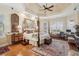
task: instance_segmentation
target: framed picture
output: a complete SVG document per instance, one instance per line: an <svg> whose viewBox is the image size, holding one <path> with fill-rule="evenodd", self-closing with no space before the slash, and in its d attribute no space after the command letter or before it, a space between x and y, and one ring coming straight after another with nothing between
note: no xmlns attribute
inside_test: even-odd
<svg viewBox="0 0 79 59"><path fill-rule="evenodd" d="M0 36L2 36L4 31L4 27L3 23L0 23Z"/></svg>
<svg viewBox="0 0 79 59"><path fill-rule="evenodd" d="M4 19L4 18L1 14L0 17L0 38L3 37L4 33L4 21L3 23Z"/></svg>
<svg viewBox="0 0 79 59"><path fill-rule="evenodd" d="M29 19L24 19L23 24L23 28L29 28L30 29L35 28L34 23L35 25L35 22Z"/></svg>

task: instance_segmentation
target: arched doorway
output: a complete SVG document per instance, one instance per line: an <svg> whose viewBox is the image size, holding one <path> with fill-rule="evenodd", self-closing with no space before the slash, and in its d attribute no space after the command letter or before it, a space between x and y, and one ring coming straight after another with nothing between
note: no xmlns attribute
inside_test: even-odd
<svg viewBox="0 0 79 59"><path fill-rule="evenodd" d="M18 15L14 13L15 14L11 14L11 32L18 32L19 30L18 31L17 27L19 24L19 16Z"/></svg>
<svg viewBox="0 0 79 59"><path fill-rule="evenodd" d="M11 14L11 31L12 35L11 36L11 40L12 44L14 44L20 40L18 40L19 38L18 39L19 36L19 35L15 33L19 33L18 27L19 23L19 16L18 15L14 13L15 14Z"/></svg>

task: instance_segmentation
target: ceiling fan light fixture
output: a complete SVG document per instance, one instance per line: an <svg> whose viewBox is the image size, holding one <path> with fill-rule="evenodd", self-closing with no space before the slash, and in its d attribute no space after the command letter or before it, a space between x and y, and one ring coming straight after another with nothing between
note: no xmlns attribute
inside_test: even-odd
<svg viewBox="0 0 79 59"><path fill-rule="evenodd" d="M53 5L49 6L48 8L47 4L47 2L46 5L43 5L44 9L45 10L52 11L54 11L50 9L53 7L55 6Z"/></svg>

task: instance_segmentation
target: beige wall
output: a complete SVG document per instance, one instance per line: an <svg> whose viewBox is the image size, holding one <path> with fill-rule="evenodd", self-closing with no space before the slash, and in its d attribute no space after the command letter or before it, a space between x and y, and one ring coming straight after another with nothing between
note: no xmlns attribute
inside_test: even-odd
<svg viewBox="0 0 79 59"><path fill-rule="evenodd" d="M78 25L79 23L79 9L76 13L77 21L76 21Z"/></svg>
<svg viewBox="0 0 79 59"><path fill-rule="evenodd" d="M5 37L1 37L0 40L0 46L8 44L7 42L6 33L11 31L10 27L11 28L10 24L11 26L10 19L10 13L9 8L5 7L7 6L0 5L0 15L3 15L4 17L4 33Z"/></svg>
<svg viewBox="0 0 79 59"><path fill-rule="evenodd" d="M12 11L10 7L6 6L0 4L0 15L3 15L4 17L4 33L5 37L1 37L0 40L0 46L11 44L11 40L9 36L9 40L7 36L6 37L7 32L11 32L11 14L14 13L18 14L19 15L19 19L20 21L19 22L21 26L22 22L22 21L24 18L20 13L16 11Z"/></svg>

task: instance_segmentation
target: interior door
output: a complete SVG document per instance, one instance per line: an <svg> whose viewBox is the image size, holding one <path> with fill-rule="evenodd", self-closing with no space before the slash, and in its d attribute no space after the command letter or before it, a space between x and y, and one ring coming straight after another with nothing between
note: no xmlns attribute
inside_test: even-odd
<svg viewBox="0 0 79 59"><path fill-rule="evenodd" d="M11 31L14 32L18 32L17 26L19 25L19 16L16 14L12 14L11 17Z"/></svg>
<svg viewBox="0 0 79 59"><path fill-rule="evenodd" d="M19 16L18 15L14 13L14 14L11 15L11 32L13 33L11 37L12 44L16 43L17 40L18 42L18 34L15 34L15 32L18 33L19 32L18 28L19 22Z"/></svg>

